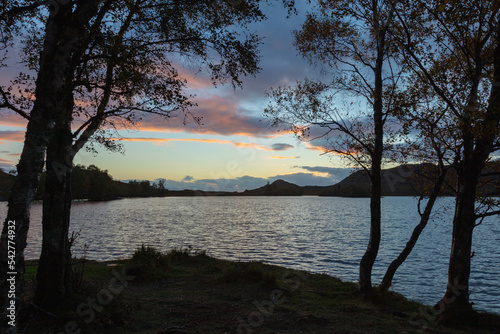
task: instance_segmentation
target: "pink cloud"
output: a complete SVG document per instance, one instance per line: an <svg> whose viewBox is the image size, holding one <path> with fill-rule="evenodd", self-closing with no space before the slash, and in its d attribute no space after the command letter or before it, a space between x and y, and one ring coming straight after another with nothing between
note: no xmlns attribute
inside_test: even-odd
<svg viewBox="0 0 500 334"><path fill-rule="evenodd" d="M279 156L271 156L268 158L277 159L297 159L301 157L298 156L289 157Z"/></svg>
<svg viewBox="0 0 500 334"><path fill-rule="evenodd" d="M231 91L223 95L212 94L204 97L197 97L192 100L199 105L191 108L190 112L193 116L202 118L200 123L195 122L192 116L181 113L172 113L169 118L153 114L143 113L136 115L141 118L135 128L140 131L145 131L179 133L184 132L200 134L235 135L258 137L273 137L277 135L282 135L290 133L292 131L281 131L278 133L276 129L271 127L269 120L258 114L254 114L241 106L241 100ZM21 117L14 114L4 114L0 116L0 125L25 128L28 122ZM189 84L193 83L194 87L202 92L201 94L212 91L212 93L217 91L207 88L211 86L211 82L201 75L189 80ZM82 122L82 120L77 119L72 129L76 130ZM77 104L82 104L83 102L77 100ZM118 128L123 127L118 124Z"/></svg>
<svg viewBox="0 0 500 334"><path fill-rule="evenodd" d="M194 73L182 65L175 65L174 67L178 70L179 76L187 80L187 85L188 89L197 91L195 90L206 89L210 89L214 88L214 86L210 79L202 73Z"/></svg>
<svg viewBox="0 0 500 334"><path fill-rule="evenodd" d="M234 141L219 139L208 139L186 138L113 138L116 140L143 142L152 142L156 143L171 142L197 142L204 143L227 144L232 145L236 147L251 148L267 151L274 151L273 147L269 147L255 143L234 142Z"/></svg>
<svg viewBox="0 0 500 334"><path fill-rule="evenodd" d="M269 127L268 120L251 115L248 111L242 108L237 100L230 96L212 96L209 98L199 98L194 100L199 104L191 109L192 114L196 117L201 117L200 124L196 123L190 115L186 116L177 114L170 118L165 118L155 115L143 115L143 119L138 126L138 130L161 132L187 132L205 134L232 135L239 135L256 137L276 134L276 129Z"/></svg>
<svg viewBox="0 0 500 334"><path fill-rule="evenodd" d="M23 142L24 140L25 135L25 131L12 131L9 130L5 131L0 131L0 143L3 143L4 141Z"/></svg>
<svg viewBox="0 0 500 334"><path fill-rule="evenodd" d="M8 114L4 112L0 113L0 125L13 127L17 127L26 128L27 124L27 120L24 118L16 114L10 113Z"/></svg>
<svg viewBox="0 0 500 334"><path fill-rule="evenodd" d="M13 162L13 161L6 159L0 158L0 167L3 168L9 168L14 167L16 163Z"/></svg>
<svg viewBox="0 0 500 334"><path fill-rule="evenodd" d="M193 116L201 118L200 124L196 123L191 115L185 115L181 113L173 113L170 118L166 118L153 114L143 113L136 115L141 118L135 129L142 131L167 132L174 133L187 132L201 134L234 135L257 137L266 137L278 135L276 129L270 126L269 120L259 115L254 115L250 112L241 106L241 101L231 91L223 96L212 94L208 97L197 97L192 100L199 105L190 109ZM14 114L2 114L0 117L0 125L25 128L27 124L26 120L19 116ZM201 75L188 80L190 84L203 93L204 90L209 91L208 87L211 87L211 82ZM73 130L77 129L82 120L78 120L73 126ZM290 133L281 131L280 135ZM77 100L77 104L82 104L83 102Z"/></svg>
<svg viewBox="0 0 500 334"><path fill-rule="evenodd" d="M10 160L5 159L1 158L0 159L0 164L12 164L14 163Z"/></svg>
<svg viewBox="0 0 500 334"><path fill-rule="evenodd" d="M305 142L306 147L308 150L317 151L325 153L333 154L338 155L345 155L338 152L335 152L321 145L317 145L312 143L313 142Z"/></svg>

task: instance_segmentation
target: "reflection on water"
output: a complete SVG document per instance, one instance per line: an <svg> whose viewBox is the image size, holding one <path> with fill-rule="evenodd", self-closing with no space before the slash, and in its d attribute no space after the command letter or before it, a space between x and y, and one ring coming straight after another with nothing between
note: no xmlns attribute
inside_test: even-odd
<svg viewBox="0 0 500 334"><path fill-rule="evenodd" d="M90 259L105 260L129 257L136 248L143 244L154 246L163 251L176 247L191 245L196 248L207 250L209 254L215 257L233 260L257 260L299 269L327 273L345 280L357 281L359 261L366 248L369 231L369 199L358 198L280 197L190 197L186 198L165 198L127 199L97 203L73 202L71 230L81 232L74 249L74 255L82 256L85 244L89 246L85 256ZM413 252L396 274L394 290L412 299L429 304L435 303L444 294L451 237L451 213L453 198L441 198L438 203L438 213L424 231ZM500 313L500 251L497 246L500 240L500 225L497 218L491 218L475 230L473 269L471 275L471 298L477 308ZM374 282L380 282L386 268L406 243L419 217L416 208L416 199L408 197L388 197L383 199L382 241L379 258L374 267ZM35 258L39 256L41 240L41 203L34 203L32 210L32 218L26 258ZM5 203L1 204L0 213L5 217Z"/></svg>

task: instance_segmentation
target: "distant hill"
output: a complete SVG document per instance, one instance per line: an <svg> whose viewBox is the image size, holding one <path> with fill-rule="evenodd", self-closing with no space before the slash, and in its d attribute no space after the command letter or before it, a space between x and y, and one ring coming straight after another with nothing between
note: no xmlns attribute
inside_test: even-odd
<svg viewBox="0 0 500 334"><path fill-rule="evenodd" d="M272 183L256 189L250 190L246 190L240 194L244 196L299 196L303 195L302 187L285 181L280 179L275 181Z"/></svg>
<svg viewBox="0 0 500 334"><path fill-rule="evenodd" d="M87 167L78 165L73 168L71 187L72 187L72 198L76 200L107 201L120 198L135 197L159 197L174 196L178 197L195 196L218 196L223 195L230 196L237 193L213 192L207 192L196 190L187 190L173 191L156 187L151 185L150 181L134 181L124 182L113 179L106 170L102 170L93 165ZM0 171L0 201L8 200L16 176ZM41 176L35 199L42 200L45 186L45 172Z"/></svg>
<svg viewBox="0 0 500 334"><path fill-rule="evenodd" d="M248 190L238 194L246 196L331 196L354 197L370 197L371 183L368 173L364 170L359 170L333 186L299 186L282 180L278 180L272 183L256 189ZM419 191L423 191L427 183L428 188L432 184L421 175L433 170L433 165L404 165L382 171L382 196L415 196Z"/></svg>
<svg viewBox="0 0 500 334"><path fill-rule="evenodd" d="M331 191L334 186L299 186L295 184L287 182L283 180L279 179L270 184L264 186L256 189L251 190L247 190L237 195L248 196L318 196Z"/></svg>
<svg viewBox="0 0 500 334"><path fill-rule="evenodd" d="M175 191L164 189L151 185L150 181L133 181L125 182L114 180L106 171L92 165L87 167L81 166L75 166L72 179L72 199L81 199L101 201L127 197L159 197L204 196L331 196L354 197L370 197L371 183L368 173L364 170L357 171L336 184L329 186L301 186L281 180L277 180L258 188L241 192L208 192L197 190L185 190ZM429 191L432 186L431 180L437 166L430 164L410 164L382 170L382 196L415 196ZM500 162L492 162L487 165L480 189L483 195L496 196L500 195ZM0 171L0 200L7 200L16 176ZM41 200L44 190L44 174L42 176L36 198ZM454 194L450 189L442 193L448 195ZM449 177L452 181L455 177L451 172Z"/></svg>
<svg viewBox="0 0 500 334"><path fill-rule="evenodd" d="M432 183L424 176L429 176L435 171L435 167L430 164L408 164L388 169L382 170L382 196L414 196L423 191L430 189ZM331 187L325 192L319 195L328 196L359 197L369 197L371 189L371 182L368 174L366 170L359 170L338 183Z"/></svg>
<svg viewBox="0 0 500 334"><path fill-rule="evenodd" d="M92 165L87 167L81 166L75 166L72 179L72 199L103 200L108 200L126 197L182 197L199 196L332 196L355 197L369 197L371 186L369 176L365 170L357 171L335 185L327 186L301 186L281 180L277 180L258 188L241 192L208 192L197 190L185 190L175 191L153 187L149 181L133 181L125 182L113 180L106 170L102 170ZM406 165L384 170L382 174L383 187L383 196L416 196L416 186L424 183L416 175L424 170L425 165ZM6 200L14 181L14 176L0 171L0 200ZM44 190L44 174L42 177L36 198L41 200Z"/></svg>

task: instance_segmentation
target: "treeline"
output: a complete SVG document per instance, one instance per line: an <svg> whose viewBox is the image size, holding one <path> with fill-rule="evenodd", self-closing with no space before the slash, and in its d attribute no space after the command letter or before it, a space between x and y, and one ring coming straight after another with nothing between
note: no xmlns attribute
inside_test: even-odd
<svg viewBox="0 0 500 334"><path fill-rule="evenodd" d="M137 181L135 180L125 182L114 180L107 170L103 170L94 165L85 166L79 165L73 166L71 181L71 199L76 200L103 201L131 197L155 197L178 196L205 196L236 195L239 193L233 193L218 191L182 190L169 190L165 188L165 179L159 179L154 182L146 180ZM0 201L5 201L9 198L13 184L14 184L15 176L0 170ZM43 200L45 189L46 174L43 172L40 178L40 183L35 196L34 200Z"/></svg>
<svg viewBox="0 0 500 334"><path fill-rule="evenodd" d="M165 190L152 185L149 181L137 181L123 182L114 180L107 170L103 170L94 165L86 166L76 165L73 169L71 181L71 194L73 199L78 200L84 200L99 201L116 199L126 197L147 197L160 196L164 195ZM41 177L40 187L37 192L36 199L43 199L45 180L45 172Z"/></svg>

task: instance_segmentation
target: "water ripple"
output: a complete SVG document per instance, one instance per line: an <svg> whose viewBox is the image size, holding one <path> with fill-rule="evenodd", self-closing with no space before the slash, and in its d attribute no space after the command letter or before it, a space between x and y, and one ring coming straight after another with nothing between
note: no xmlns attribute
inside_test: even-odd
<svg viewBox="0 0 500 334"><path fill-rule="evenodd" d="M165 251L175 247L185 247L189 245L206 250L212 256L232 260L259 261L333 275L345 280L357 281L359 261L365 250L369 235L369 200L361 198L280 197L196 197L192 198L164 198L130 199L98 203L75 202L73 206L71 230L81 231L74 249L74 255L82 256L86 245L90 246L85 257L97 260L109 260L128 257L143 243ZM438 215L429 222L413 252L397 272L394 281L394 290L412 299L432 305L444 295L451 240L451 211L445 209L453 203L451 198L443 198L438 201ZM490 218L475 230L473 249L475 253L470 281L471 299L477 308L500 313L500 283L497 278L500 274L500 225L497 218ZM381 248L373 273L373 282L380 282L387 267L405 245L419 218L416 208L416 200L408 197L389 197L383 199L383 219ZM40 255L41 233L41 203L35 203L32 208L32 219L27 248L25 254L28 259L36 258ZM4 202L0 206L0 214L6 215L6 206Z"/></svg>

